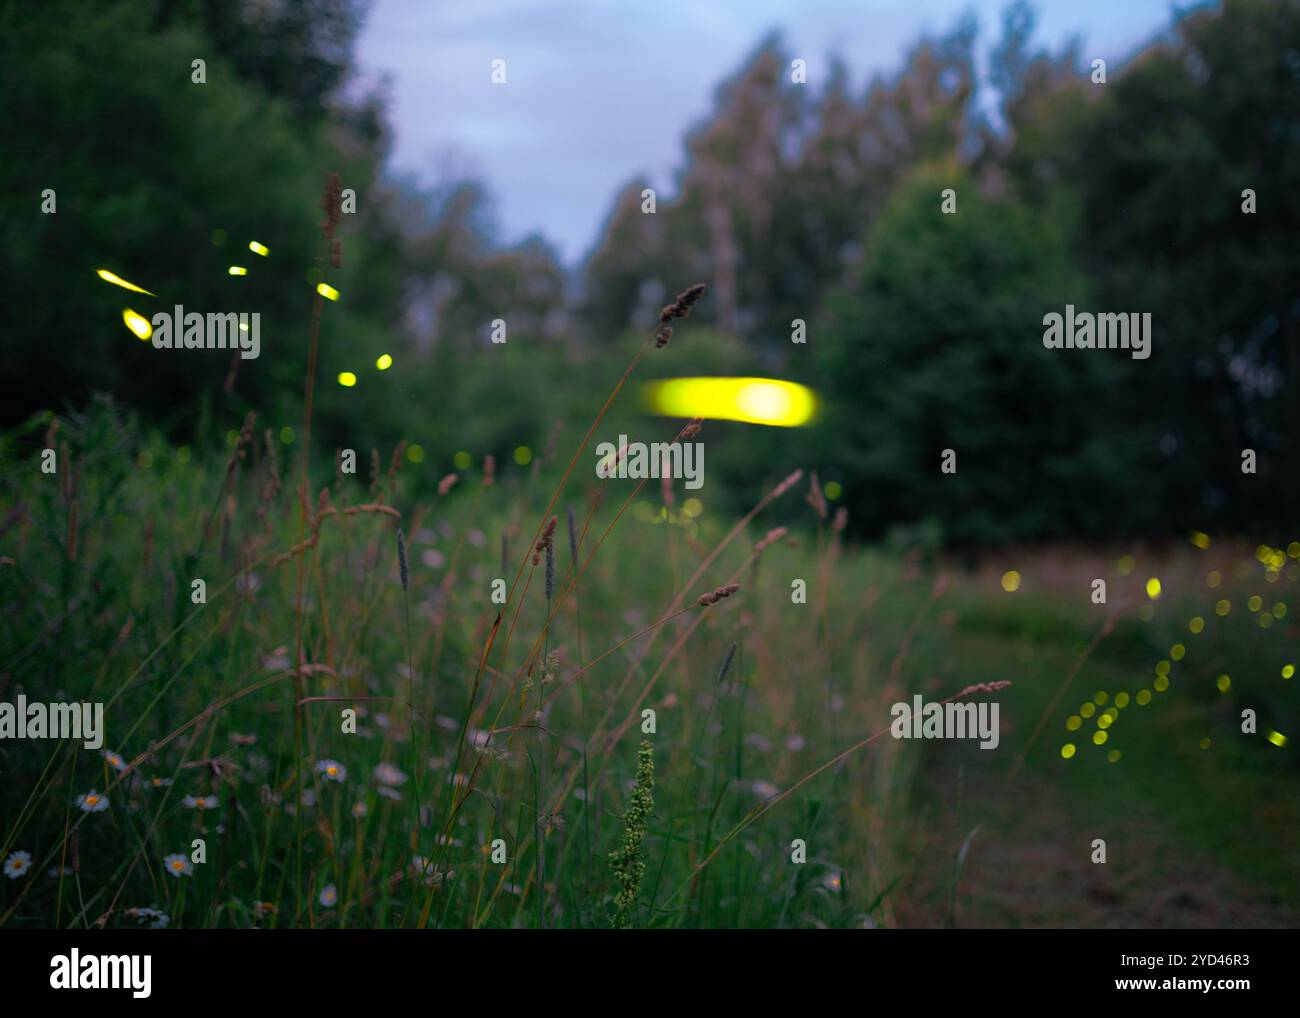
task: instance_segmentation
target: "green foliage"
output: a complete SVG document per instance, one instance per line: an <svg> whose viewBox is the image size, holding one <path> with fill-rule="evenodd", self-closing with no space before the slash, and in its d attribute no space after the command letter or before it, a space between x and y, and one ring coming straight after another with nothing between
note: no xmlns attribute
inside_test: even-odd
<svg viewBox="0 0 1300 1018"><path fill-rule="evenodd" d="M609 864L621 888L614 900L615 912L611 921L614 928L625 928L630 925L630 914L637 904L641 885L647 869L640 849L646 833L646 826L654 807L654 751L652 741L643 739L639 748L635 782L630 802L624 816L623 838L619 848L609 854Z"/></svg>
<svg viewBox="0 0 1300 1018"><path fill-rule="evenodd" d="M880 533L891 524L937 520L947 541L963 544L1123 533L1135 524L1113 511L1132 512L1139 486L1133 463L1134 442L1111 414L1108 394L1126 369L1113 352L1045 350L1041 341L1043 315L1070 302L1087 307L1087 290L1069 263L1063 237L1013 198L984 198L975 179L950 165L925 168L905 184L881 215L857 283L830 298L818 334L819 379L830 395L831 410L822 428L826 461L853 464L844 477L850 516L870 533ZM957 193L957 214L940 214L941 191L949 187ZM956 473L940 472L944 449L956 451Z"/></svg>

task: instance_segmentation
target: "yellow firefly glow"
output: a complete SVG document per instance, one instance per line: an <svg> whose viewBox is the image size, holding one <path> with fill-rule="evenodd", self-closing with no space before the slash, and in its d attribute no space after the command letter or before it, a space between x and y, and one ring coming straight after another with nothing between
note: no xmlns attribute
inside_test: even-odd
<svg viewBox="0 0 1300 1018"><path fill-rule="evenodd" d="M807 424L816 412L817 400L813 391L802 385L781 380L751 377L686 377L649 383L644 391L646 402L651 411L663 416L687 418L696 417L718 420L729 420L780 427L798 427Z"/></svg>
<svg viewBox="0 0 1300 1018"><path fill-rule="evenodd" d="M376 367L381 371L386 370L392 365L393 361L391 355L383 354L376 360Z"/></svg>
<svg viewBox="0 0 1300 1018"><path fill-rule="evenodd" d="M1286 736L1278 732L1270 730L1267 736L1268 741L1279 748L1285 747L1287 740Z"/></svg>
<svg viewBox="0 0 1300 1018"><path fill-rule="evenodd" d="M109 283L119 286L128 290L152 296L156 296L155 294L123 279L111 271L104 269L100 269L96 271L100 278Z"/></svg>
<svg viewBox="0 0 1300 1018"><path fill-rule="evenodd" d="M229 275L234 276L243 276L247 275L247 268L241 266L233 265L228 268Z"/></svg>
<svg viewBox="0 0 1300 1018"><path fill-rule="evenodd" d="M1211 543L1210 537L1205 533L1198 531L1193 531L1190 536L1191 543L1198 548L1205 549L1209 547Z"/></svg>
<svg viewBox="0 0 1300 1018"><path fill-rule="evenodd" d="M354 373L345 371L338 374L338 383L344 387L351 387L356 386L357 378Z"/></svg>
<svg viewBox="0 0 1300 1018"><path fill-rule="evenodd" d="M123 320L129 330L144 342L151 338L153 331L150 321L130 308L125 308L122 313Z"/></svg>
<svg viewBox="0 0 1300 1018"><path fill-rule="evenodd" d="M265 256L269 255L269 248L262 244L256 241L250 241L248 246L250 251L261 256Z"/></svg>
<svg viewBox="0 0 1300 1018"><path fill-rule="evenodd" d="M1012 570L1005 573L1002 578L1001 582L1003 589L1007 592L1015 592L1019 588L1021 581L1021 577L1018 571Z"/></svg>
<svg viewBox="0 0 1300 1018"><path fill-rule="evenodd" d="M1147 595L1150 599L1154 600L1160 597L1162 588L1161 582L1158 578L1152 577L1146 581L1146 591Z"/></svg>
<svg viewBox="0 0 1300 1018"><path fill-rule="evenodd" d="M320 295L332 301L337 301L340 293L335 288L323 282L317 285L316 290Z"/></svg>

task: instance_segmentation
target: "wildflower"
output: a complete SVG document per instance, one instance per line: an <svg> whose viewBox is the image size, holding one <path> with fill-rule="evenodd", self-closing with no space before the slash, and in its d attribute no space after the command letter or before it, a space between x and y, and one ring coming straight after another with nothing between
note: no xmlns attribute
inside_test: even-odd
<svg viewBox="0 0 1300 1018"><path fill-rule="evenodd" d="M173 779L156 776L149 778L148 785L152 788L159 788L168 787L173 784Z"/></svg>
<svg viewBox="0 0 1300 1018"><path fill-rule="evenodd" d="M672 336L673 330L670 322L675 318L687 318L694 304L698 301L705 291L705 284L697 283L678 294L674 302L664 306L659 315L659 327L655 337L657 347L664 347Z"/></svg>
<svg viewBox="0 0 1300 1018"><path fill-rule="evenodd" d="M31 868L31 854L25 851L19 850L11 853L6 859L3 865L3 873L10 879L17 879L27 873Z"/></svg>
<svg viewBox="0 0 1300 1018"><path fill-rule="evenodd" d="M256 901L253 905L253 912L255 917L260 919L275 915L277 907L273 904L265 901Z"/></svg>
<svg viewBox="0 0 1300 1018"><path fill-rule="evenodd" d="M458 476L454 473L449 473L442 478L438 485L437 490L440 497L445 497L452 487L456 482Z"/></svg>
<svg viewBox="0 0 1300 1018"><path fill-rule="evenodd" d="M189 858L182 853L167 855L163 860L166 871L177 877L193 875L193 866Z"/></svg>
<svg viewBox="0 0 1300 1018"><path fill-rule="evenodd" d="M367 814L368 810L365 802L359 801L353 804L351 812L352 817L357 819L364 818Z"/></svg>
<svg viewBox="0 0 1300 1018"><path fill-rule="evenodd" d="M185 795L182 801L186 808L202 810L213 809L217 807L219 803L218 798L214 795L197 797L190 795Z"/></svg>
<svg viewBox="0 0 1300 1018"><path fill-rule="evenodd" d="M775 796L779 793L780 789L775 785L770 782L762 780L756 780L751 783L751 789L753 793L760 798L766 800Z"/></svg>
<svg viewBox="0 0 1300 1018"><path fill-rule="evenodd" d="M636 903L646 868L640 849L646 830L646 823L653 809L654 768L653 745L649 740L642 740L639 750L635 784L628 809L624 817L624 833L622 843L609 857L609 863L621 887L615 901L616 910L611 923L616 928L626 928L629 924L629 913Z"/></svg>
<svg viewBox="0 0 1300 1018"><path fill-rule="evenodd" d="M407 779L407 775L390 763L382 762L374 769L374 776L381 784L391 786L401 786Z"/></svg>
<svg viewBox="0 0 1300 1018"><path fill-rule="evenodd" d="M121 755L110 750L104 749L101 754L110 767L114 770L120 772L125 770L127 766L126 762Z"/></svg>
<svg viewBox="0 0 1300 1018"><path fill-rule="evenodd" d="M345 767L337 761L330 759L324 759L317 762L317 771L326 779L341 783L347 779L347 771Z"/></svg>
<svg viewBox="0 0 1300 1018"><path fill-rule="evenodd" d="M171 918L165 913L154 908L140 907L125 910L123 915L128 918L136 919L141 922L147 921L150 928L157 929L167 928Z"/></svg>
<svg viewBox="0 0 1300 1018"><path fill-rule="evenodd" d="M257 736L253 734L230 733L230 741L235 745L241 747L246 747L254 745L257 740Z"/></svg>
<svg viewBox="0 0 1300 1018"><path fill-rule="evenodd" d="M335 885L329 883L321 892L319 898L320 905L326 908L330 908L337 904L338 898L338 892Z"/></svg>
<svg viewBox="0 0 1300 1018"><path fill-rule="evenodd" d="M91 813L106 810L109 806L108 796L98 793L93 789L78 797L75 804L84 812Z"/></svg>

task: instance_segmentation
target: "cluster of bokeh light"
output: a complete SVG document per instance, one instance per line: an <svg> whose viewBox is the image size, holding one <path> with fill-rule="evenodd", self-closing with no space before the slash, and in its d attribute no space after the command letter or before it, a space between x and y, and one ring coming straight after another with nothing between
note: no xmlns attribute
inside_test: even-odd
<svg viewBox="0 0 1300 1018"><path fill-rule="evenodd" d="M1144 687L1131 696L1126 692L1119 692L1112 697L1108 691L1100 690L1065 719L1066 733L1081 732L1087 722L1096 726L1090 737L1093 746L1104 747L1109 741L1111 728L1118 721L1122 711L1130 706L1144 707L1169 690L1174 664L1184 661L1188 645L1176 641L1169 649L1168 656L1156 663L1150 687ZM1300 542L1292 541L1285 550L1264 545L1257 547L1255 558L1264 567L1266 582L1276 583L1290 560L1300 560ZM1267 607L1261 595L1253 594L1246 601L1246 608L1256 616L1258 627L1267 629L1287 616L1287 604L1280 600ZM1159 577L1147 578L1144 586L1149 603L1141 607L1148 609L1163 595L1163 585ZM1187 632L1194 637L1204 633L1207 623L1205 615L1193 615L1187 621ZM1268 727L1263 733L1269 743L1279 748L1287 746L1287 736ZM1222 696L1233 688L1229 672L1220 672L1215 679L1215 687ZM1222 619L1232 612L1232 602L1226 598L1219 598L1214 605L1213 614ZM1189 539L1201 551L1210 548L1211 538L1203 532L1194 531ZM1019 588L1020 575L1012 570L1003 576L1002 585L1009 592ZM1068 760L1077 756L1078 746L1075 741L1065 741L1060 750L1061 757ZM1224 579L1217 569L1206 575L1206 585L1212 589L1219 587ZM1295 665L1288 661L1280 669L1280 680L1288 682L1295 674ZM1118 565L1121 573L1132 573L1134 558L1125 555ZM1106 754L1107 762L1116 763L1122 758L1121 750L1111 747ZM1300 565L1292 564L1286 575L1293 580L1300 578ZM1208 749L1212 742L1208 736L1199 740L1200 749ZM1146 621L1154 616L1154 610L1139 612Z"/></svg>

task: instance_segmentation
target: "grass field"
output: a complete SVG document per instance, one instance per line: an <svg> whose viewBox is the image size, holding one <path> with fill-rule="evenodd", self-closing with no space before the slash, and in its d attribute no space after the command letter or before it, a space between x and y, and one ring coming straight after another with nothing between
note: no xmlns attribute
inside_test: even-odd
<svg viewBox="0 0 1300 1018"><path fill-rule="evenodd" d="M80 417L41 417L5 437L0 577L4 638L0 699L105 702L107 736L101 753L59 740L5 741L1 816L0 925L15 926L740 927L950 925L1288 925L1300 904L1295 783L1295 595L1300 551L1212 542L1153 552L1006 551L961 565L846 544L840 519L795 465L753 491L754 510L741 520L715 518L707 501L654 483L595 479L577 433L526 467L477 464L444 481L435 499L412 500L400 446L351 475L319 468L303 494L295 453L250 419L222 450L174 450L102 402ZM918 692L935 701L988 681L1005 681L999 750L891 739L889 706ZM41 473L39 449L56 450L57 472ZM1108 580L1106 604L1090 597L1094 577ZM1242 709L1256 710L1256 734L1242 734ZM1106 865L1092 862L1095 838L1107 841Z"/></svg>

